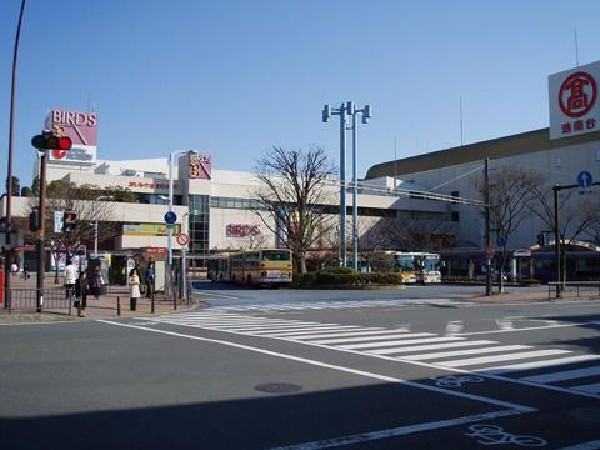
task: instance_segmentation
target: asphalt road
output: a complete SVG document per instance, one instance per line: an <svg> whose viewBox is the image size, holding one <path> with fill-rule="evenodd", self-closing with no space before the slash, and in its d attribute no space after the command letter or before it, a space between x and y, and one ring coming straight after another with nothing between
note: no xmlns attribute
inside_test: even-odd
<svg viewBox="0 0 600 450"><path fill-rule="evenodd" d="M463 449L541 447L548 449L590 450L600 448L600 303L591 301L508 304L477 304L468 300L470 288L445 286L395 291L308 291L227 289L208 284L197 292L206 307L170 315L116 320L0 325L0 449L58 448L65 449L325 449Z"/></svg>

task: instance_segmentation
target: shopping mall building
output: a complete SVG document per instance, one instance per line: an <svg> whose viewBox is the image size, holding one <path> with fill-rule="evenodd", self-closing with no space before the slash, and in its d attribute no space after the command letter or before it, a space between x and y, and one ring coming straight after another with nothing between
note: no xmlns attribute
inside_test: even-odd
<svg viewBox="0 0 600 450"><path fill-rule="evenodd" d="M403 223L436 224L430 228L437 238L427 240L428 250L439 250L439 246L460 248L482 253L485 247L481 184L485 159L489 158L491 176L502 167L527 168L539 172L552 184L583 184L576 194L582 199L597 197L597 188L591 183L600 180L600 112L596 79L600 81L600 62L549 76L550 106L550 127L374 165L358 185L358 241L366 245L368 232L382 219L396 219ZM95 142L101 120L96 113L52 110L44 127L68 134L73 140L73 149L69 152L50 152L47 163L47 181L59 180L71 186L91 186L100 191L105 189L130 191L136 199L132 202L110 202L110 216L101 219L118 223L119 233L100 242L99 252L134 254L143 249L166 249L168 242L165 214L169 207L169 174L172 179L172 199L177 219L174 234L187 234L190 243L185 247L193 258L229 250L278 245L275 233L265 226L257 215L253 193L260 185L253 173L218 170L218 155L192 150L172 153L177 156L170 167L168 154L158 159L122 160L103 160ZM549 230L533 215L510 238L509 249L531 249L538 234ZM13 216L28 217L32 204L30 198L13 197ZM338 182L331 179L330 206L339 210L340 198ZM579 237L584 241L598 240L597 236L589 231ZM173 239L172 246L175 255L179 254L181 246ZM349 226L352 203L349 199L347 211ZM33 173L39 175L39 158Z"/></svg>

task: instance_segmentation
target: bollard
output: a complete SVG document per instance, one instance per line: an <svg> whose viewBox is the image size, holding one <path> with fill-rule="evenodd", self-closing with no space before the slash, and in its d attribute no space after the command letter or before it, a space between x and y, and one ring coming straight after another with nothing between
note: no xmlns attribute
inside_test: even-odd
<svg viewBox="0 0 600 450"><path fill-rule="evenodd" d="M175 292L173 292L173 304L174 310L177 310L177 293Z"/></svg>
<svg viewBox="0 0 600 450"><path fill-rule="evenodd" d="M120 296L117 296L117 316L120 316L121 314L121 313Z"/></svg>
<svg viewBox="0 0 600 450"><path fill-rule="evenodd" d="M155 312L155 295L153 291L151 294L151 314L154 314Z"/></svg>

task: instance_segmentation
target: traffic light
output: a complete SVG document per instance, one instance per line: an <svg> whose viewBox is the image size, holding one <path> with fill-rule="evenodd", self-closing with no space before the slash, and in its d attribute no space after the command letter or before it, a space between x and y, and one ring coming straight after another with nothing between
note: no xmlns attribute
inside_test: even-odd
<svg viewBox="0 0 600 450"><path fill-rule="evenodd" d="M64 212L63 221L63 231L65 232L69 232L74 230L76 226L77 214L75 211L66 211Z"/></svg>
<svg viewBox="0 0 600 450"><path fill-rule="evenodd" d="M545 246L545 235L542 233L541 233L536 236L536 238L537 244L541 247Z"/></svg>
<svg viewBox="0 0 600 450"><path fill-rule="evenodd" d="M31 142L32 146L39 150L61 150L66 151L70 150L72 145L71 138L67 136L57 136L51 133L52 132L43 131L42 134L32 137Z"/></svg>
<svg viewBox="0 0 600 450"><path fill-rule="evenodd" d="M38 231L40 229L39 226L39 214L37 209L32 209L32 210L29 216L29 230L32 232Z"/></svg>

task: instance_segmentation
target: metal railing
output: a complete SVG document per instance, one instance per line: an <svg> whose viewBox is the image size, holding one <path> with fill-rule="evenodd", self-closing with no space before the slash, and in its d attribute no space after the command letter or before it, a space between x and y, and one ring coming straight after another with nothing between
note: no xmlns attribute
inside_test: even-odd
<svg viewBox="0 0 600 450"><path fill-rule="evenodd" d="M33 313L37 312L37 299L38 291L35 289L11 289L10 294L10 300L7 302L3 311L9 314L16 313ZM67 297L66 291L63 287L59 289L46 289L42 290L42 298L41 311L65 314L71 314L73 302L73 296Z"/></svg>

